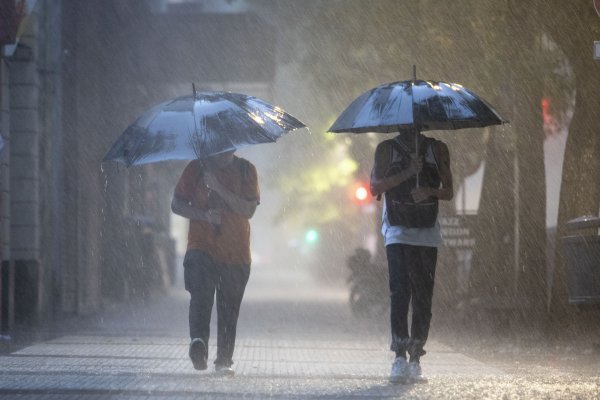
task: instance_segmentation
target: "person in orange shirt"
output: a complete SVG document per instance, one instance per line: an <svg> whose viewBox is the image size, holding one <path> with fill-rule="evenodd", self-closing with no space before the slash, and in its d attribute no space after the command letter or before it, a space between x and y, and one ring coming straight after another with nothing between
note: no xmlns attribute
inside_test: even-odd
<svg viewBox="0 0 600 400"><path fill-rule="evenodd" d="M256 168L252 163L234 155L234 150L205 158L191 161L184 170L176 186L171 207L173 212L190 220L187 249L184 260L184 280L186 290L190 293L189 324L191 342L188 353L196 370L206 370L211 314L216 292L217 310L217 356L214 363L217 374L234 375L232 355L234 351L237 322L241 303L250 272L250 228L249 219L253 216L260 199Z"/></svg>

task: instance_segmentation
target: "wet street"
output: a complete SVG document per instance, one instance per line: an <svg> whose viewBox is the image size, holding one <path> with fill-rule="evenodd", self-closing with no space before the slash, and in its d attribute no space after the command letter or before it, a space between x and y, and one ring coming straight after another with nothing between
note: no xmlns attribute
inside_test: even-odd
<svg viewBox="0 0 600 400"><path fill-rule="evenodd" d="M421 361L429 383L413 385L392 385L386 381L393 355L388 349L386 318L369 322L356 320L348 309L345 288L316 287L308 274L270 270L260 266L253 269L239 323L235 362L236 377L230 378L216 377L211 368L216 348L210 347L209 368L206 372L194 371L187 356L187 293L180 289L174 289L164 297L145 302L107 308L102 314L80 324L67 324L49 340L35 343L0 357L0 399L227 399L236 398L259 399L347 399L398 398L413 399L600 399L600 374L593 363L578 370L576 362L565 368L550 358L518 365L467 355L448 344L434 325L427 355Z"/></svg>

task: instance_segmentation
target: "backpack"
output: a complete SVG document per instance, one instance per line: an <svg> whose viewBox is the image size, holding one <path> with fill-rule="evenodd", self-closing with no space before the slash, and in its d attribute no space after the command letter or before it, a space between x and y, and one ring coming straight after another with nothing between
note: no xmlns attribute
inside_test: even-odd
<svg viewBox="0 0 600 400"><path fill-rule="evenodd" d="M429 228L434 226L438 216L438 201L437 197L431 197L419 203L415 203L410 192L416 187L416 176L412 176L401 184L387 191L385 195L387 214L390 225L414 228ZM423 167L419 175L419 186L424 187L439 188L441 181L434 149L436 139L426 137L422 137L419 147L419 154L424 160ZM396 138L387 140L392 150L391 162L385 176L392 176L407 168L414 153L414 149L410 149L406 144ZM430 150L433 155L433 163L427 160L427 155Z"/></svg>

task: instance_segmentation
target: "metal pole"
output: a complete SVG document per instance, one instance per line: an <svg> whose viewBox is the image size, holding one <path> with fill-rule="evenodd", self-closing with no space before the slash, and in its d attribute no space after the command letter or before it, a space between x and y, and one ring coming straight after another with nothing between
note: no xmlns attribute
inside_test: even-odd
<svg viewBox="0 0 600 400"><path fill-rule="evenodd" d="M419 146L418 142L419 130L418 128L415 128L415 158L418 158L419 154ZM416 65L413 65L413 81L416 81ZM419 174L417 171L416 178L416 186L418 189L419 185Z"/></svg>
<svg viewBox="0 0 600 400"><path fill-rule="evenodd" d="M520 263L520 181L519 160L516 148L513 158L514 167L513 171L514 175L514 209L514 276L513 286L514 294L517 295L521 270Z"/></svg>

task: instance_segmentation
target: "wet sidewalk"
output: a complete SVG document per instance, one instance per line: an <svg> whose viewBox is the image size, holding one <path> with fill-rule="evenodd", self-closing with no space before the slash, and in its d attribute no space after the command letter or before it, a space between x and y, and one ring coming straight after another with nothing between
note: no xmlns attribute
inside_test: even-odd
<svg viewBox="0 0 600 400"><path fill-rule="evenodd" d="M216 350L211 342L208 371L196 372L187 357L187 293L180 289L172 291L163 298L109 308L99 316L50 340L32 345L0 358L0 398L22 399L103 399L107 398L232 399L238 398L261 399L269 398L292 399L316 398L325 399L417 398L464 399L499 398L598 398L600 379L575 377L558 371L553 375L545 372L526 376L517 376L459 353L434 339L427 345L428 354L421 363L430 383L418 385L390 385L387 379L393 355L388 349L387 317L370 321L357 321L349 311L345 288L317 287L306 274L293 274L255 269L249 284L239 323L235 360L236 377L230 378L217 377L210 369Z"/></svg>

